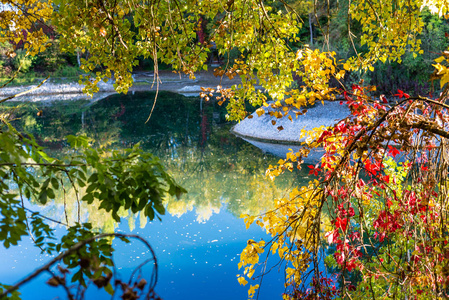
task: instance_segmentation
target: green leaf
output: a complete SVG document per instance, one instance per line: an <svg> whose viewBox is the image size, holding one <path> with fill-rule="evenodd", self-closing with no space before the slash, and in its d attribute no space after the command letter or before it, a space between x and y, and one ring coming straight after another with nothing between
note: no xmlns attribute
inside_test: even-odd
<svg viewBox="0 0 449 300"><path fill-rule="evenodd" d="M58 190L59 188L59 183L57 179L53 177L52 179L51 177L51 183L54 188L54 189Z"/></svg>
<svg viewBox="0 0 449 300"><path fill-rule="evenodd" d="M88 183L97 182L98 180L98 173L94 173L89 177L88 182Z"/></svg>
<svg viewBox="0 0 449 300"><path fill-rule="evenodd" d="M82 201L84 201L88 203L89 204L91 204L92 203L94 199L93 194L89 193L88 193L84 195L82 199Z"/></svg>
<svg viewBox="0 0 449 300"><path fill-rule="evenodd" d="M30 189L27 187L26 189L25 187L24 193L26 198L30 199L31 195Z"/></svg>
<svg viewBox="0 0 449 300"><path fill-rule="evenodd" d="M85 136L76 136L70 135L66 137L69 144L70 144L72 148L87 148L89 147L88 138Z"/></svg>
<svg viewBox="0 0 449 300"><path fill-rule="evenodd" d="M55 199L55 194L53 190L54 189L49 188L45 191L47 192L47 196L51 199Z"/></svg>
<svg viewBox="0 0 449 300"><path fill-rule="evenodd" d="M149 205L148 204L145 208L145 215L151 220L153 220L155 215L153 208Z"/></svg>
<svg viewBox="0 0 449 300"><path fill-rule="evenodd" d="M97 189L98 185L94 183L90 185L89 185L87 189L86 188L86 193L89 194L93 192L93 191Z"/></svg>
<svg viewBox="0 0 449 300"><path fill-rule="evenodd" d="M164 215L165 213L165 209L163 205L158 203L159 204L154 204L154 207L156 210L160 215Z"/></svg>
<svg viewBox="0 0 449 300"><path fill-rule="evenodd" d="M41 204L46 204L47 202L47 190L44 190L40 193L39 198L40 199L38 199Z"/></svg>
<svg viewBox="0 0 449 300"><path fill-rule="evenodd" d="M45 152L41 151L37 151L38 154L46 161L50 163L52 163L56 160L55 159L48 156Z"/></svg>
<svg viewBox="0 0 449 300"><path fill-rule="evenodd" d="M112 283L108 283L104 288L104 289L108 294L112 295L114 294L114 290L111 284Z"/></svg>

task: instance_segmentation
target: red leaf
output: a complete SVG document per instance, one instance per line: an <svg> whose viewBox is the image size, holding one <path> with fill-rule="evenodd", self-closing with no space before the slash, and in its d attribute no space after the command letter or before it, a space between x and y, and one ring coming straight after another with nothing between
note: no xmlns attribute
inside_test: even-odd
<svg viewBox="0 0 449 300"><path fill-rule="evenodd" d="M397 96L401 99L402 97L409 98L410 98L409 94L405 93L401 90L398 89L398 94L393 95L396 96Z"/></svg>
<svg viewBox="0 0 449 300"><path fill-rule="evenodd" d="M389 154L390 154L394 157L400 153L400 151L396 148L390 145L388 145L389 151L388 150Z"/></svg>
<svg viewBox="0 0 449 300"><path fill-rule="evenodd" d="M344 96L345 100L349 101L353 101L351 100L353 99L348 96L346 91L344 91Z"/></svg>
<svg viewBox="0 0 449 300"><path fill-rule="evenodd" d="M342 229L342 231L346 231L348 219L347 218L343 218L343 219L339 217L337 217L335 222L335 226Z"/></svg>
<svg viewBox="0 0 449 300"><path fill-rule="evenodd" d="M322 170L316 166L310 165L307 167L311 169L309 172L309 175L313 175L318 176L318 172L319 172Z"/></svg>

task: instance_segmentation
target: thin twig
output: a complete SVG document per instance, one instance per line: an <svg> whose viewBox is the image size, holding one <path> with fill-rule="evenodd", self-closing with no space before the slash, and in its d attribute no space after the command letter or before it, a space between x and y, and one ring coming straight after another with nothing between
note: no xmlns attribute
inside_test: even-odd
<svg viewBox="0 0 449 300"><path fill-rule="evenodd" d="M23 92L10 96L1 100L0 99L0 103L2 103L4 102L12 99L29 93L37 89L43 85L48 79L50 76L49 74L40 84L33 88Z"/></svg>
<svg viewBox="0 0 449 300"><path fill-rule="evenodd" d="M151 246L146 240L141 237L137 235L116 233L103 233L79 242L72 246L71 248L60 254L47 263L42 266L15 284L6 289L1 295L0 293L0 299L17 290L21 286L26 283L30 281L41 274L42 272L50 270L50 269L54 264L75 252L76 252L86 245L98 239L109 237L130 238L138 239L147 246L154 258L155 272L155 285L157 282L157 276L158 268L157 259L154 251Z"/></svg>

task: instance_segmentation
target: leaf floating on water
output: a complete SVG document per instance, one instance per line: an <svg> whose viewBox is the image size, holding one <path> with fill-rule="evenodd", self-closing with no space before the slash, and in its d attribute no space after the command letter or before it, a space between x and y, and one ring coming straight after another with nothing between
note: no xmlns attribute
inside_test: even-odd
<svg viewBox="0 0 449 300"><path fill-rule="evenodd" d="M274 120L271 121L272 125L276 125L276 121Z"/></svg>
<svg viewBox="0 0 449 300"><path fill-rule="evenodd" d="M283 126L279 126L276 128L280 131L284 129Z"/></svg>

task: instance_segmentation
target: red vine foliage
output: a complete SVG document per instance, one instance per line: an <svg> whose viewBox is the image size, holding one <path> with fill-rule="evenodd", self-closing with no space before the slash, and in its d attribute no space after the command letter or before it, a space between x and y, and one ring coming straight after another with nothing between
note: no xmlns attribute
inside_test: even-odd
<svg viewBox="0 0 449 300"><path fill-rule="evenodd" d="M437 100L421 97L412 97L400 90L396 95L400 100L392 106L367 96L366 87L352 86L352 94L345 93L346 104L351 109L351 115L323 132L316 142L323 146L325 151L320 163L320 193L320 211L329 215L331 221L325 234L325 242L317 233L314 257L318 258L318 248L336 247L332 254L327 259L327 263L334 266L338 281L329 281L323 277L321 268L315 268L311 287L300 297L313 298L331 298L338 294L343 297L371 295L373 299L395 297L446 297L449 281L448 210L448 157L449 119L448 106L444 103L446 92ZM293 293L293 299L301 295Z"/></svg>
<svg viewBox="0 0 449 300"><path fill-rule="evenodd" d="M241 266L250 265L243 274L253 273L252 269L259 261L251 258L267 249L273 253L277 251L286 268L286 289L283 299L333 299L337 297L352 299L367 297L373 298L423 299L448 297L449 276L448 179L449 155L449 106L445 104L447 97L447 89L436 100L419 96L413 97L402 91L397 91L395 103L383 96L379 99L369 96L370 87L354 85L351 91L344 92L341 104L349 107L351 115L332 126L323 130L298 153L289 153L286 160L281 160L278 166L272 167L267 171L270 176L276 176L296 164L299 169L303 158L314 148L323 147L325 152L317 165L309 166L311 175L319 179L289 196L289 200L279 200L275 209L255 219L258 224L274 236L269 243L257 244L264 249L250 252L253 245L247 246L241 256ZM247 225L253 222L255 218L246 216ZM269 269L267 260L263 264L263 270Z"/></svg>

